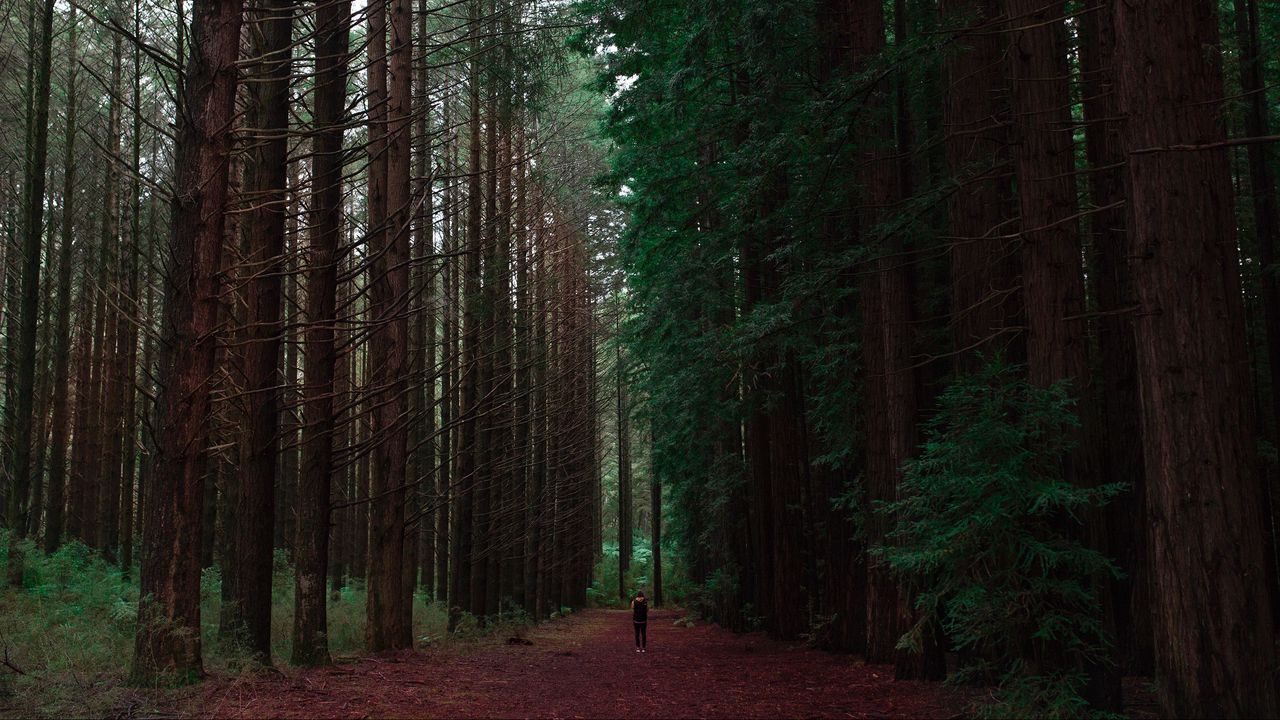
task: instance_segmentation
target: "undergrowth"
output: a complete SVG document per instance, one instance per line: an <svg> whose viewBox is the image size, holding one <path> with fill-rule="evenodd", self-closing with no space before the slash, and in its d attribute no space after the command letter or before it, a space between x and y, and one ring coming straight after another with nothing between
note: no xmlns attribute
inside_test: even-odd
<svg viewBox="0 0 1280 720"><path fill-rule="evenodd" d="M631 563L625 579L626 597L619 597L619 549L617 541L605 541L602 546L602 552L593 574L593 581L587 592L588 605L592 607L617 608L629 607L630 599L639 591L643 591L653 600L652 553L647 541L634 543ZM678 559L671 554L663 552L663 603L670 606L681 606L689 591L684 581Z"/></svg>
<svg viewBox="0 0 1280 720"><path fill-rule="evenodd" d="M1084 518L1123 490L1123 486L1074 484L1064 472L1078 428L1073 402L1064 384L1042 389L1028 382L1019 368L997 360L975 375L960 378L941 396L939 413L929 422L923 452L905 466L899 499L879 508L896 521L888 545L875 549L917 592L918 623L899 645L919 649L926 626L938 622L957 650L974 659L954 680L996 680L993 700L978 709L983 717L1083 718L1097 715L1083 698L1087 668L1105 664L1110 641L1104 629L1099 588L1119 571L1109 559L1082 543Z"/></svg>
<svg viewBox="0 0 1280 720"><path fill-rule="evenodd" d="M26 568L22 590L0 585L0 689L0 717L73 717L150 715L182 698L183 694L144 691L129 687L126 682L132 658L138 595L136 565L128 575L79 542L69 542L52 554L45 554L28 542L25 547ZM202 644L205 671L220 675L248 674L258 670L240 646L219 638L221 577L216 567L203 572L201 598ZM363 653L365 613L365 586L355 579L329 596L328 617L330 652L337 661ZM474 622L449 635L446 609L418 594L414 609L414 637L418 646L468 640L497 633L513 634L530 620L521 613L508 613L480 628ZM286 665L290 656L293 615L293 571L283 553L277 553L273 585L272 653L275 664ZM0 529L0 568L7 562L8 535Z"/></svg>

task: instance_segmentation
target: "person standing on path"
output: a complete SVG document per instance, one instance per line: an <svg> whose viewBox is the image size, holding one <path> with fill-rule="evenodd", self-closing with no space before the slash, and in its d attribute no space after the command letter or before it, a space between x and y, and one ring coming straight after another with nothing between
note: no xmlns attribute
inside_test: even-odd
<svg viewBox="0 0 1280 720"><path fill-rule="evenodd" d="M647 615L648 607L647 598L641 590L632 600L631 605L633 612L633 621L635 633L636 653L642 653L647 652Z"/></svg>

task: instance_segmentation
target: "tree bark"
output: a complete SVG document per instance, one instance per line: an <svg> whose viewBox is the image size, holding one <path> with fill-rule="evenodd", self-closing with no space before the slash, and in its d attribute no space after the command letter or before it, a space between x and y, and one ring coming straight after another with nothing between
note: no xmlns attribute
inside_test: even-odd
<svg viewBox="0 0 1280 720"><path fill-rule="evenodd" d="M441 494L437 464L437 417L436 388L439 375L437 371L437 278L442 262L435 255L435 176L432 161L432 137L429 133L433 104L426 63L420 63L416 78L418 105L415 109L417 154L415 171L423 198L415 219L415 248L416 260L415 289L419 310L414 320L416 372L422 385L414 394L419 420L413 446L414 476L420 485L417 492L419 555L419 571L424 592L434 600L440 595L436 591L436 516ZM428 36L428 6L426 0L418 0L418 35L420 44L426 44Z"/></svg>
<svg viewBox="0 0 1280 720"><path fill-rule="evenodd" d="M103 193L105 209L102 235L98 306L104 322L103 341L98 357L101 399L100 425L94 442L97 450L92 457L99 464L98 521L98 531L95 543L109 561L115 561L119 535L119 518L122 462L123 400L126 369L122 355L124 332L127 321L122 310L120 290L123 283L122 265L126 250L121 246L120 155L123 95L121 91L123 55L122 37L117 32L113 37L109 92L108 131L107 141L108 171Z"/></svg>
<svg viewBox="0 0 1280 720"><path fill-rule="evenodd" d="M1127 576L1110 583L1120 655L1129 673L1145 675L1152 673L1150 572L1145 534L1145 473L1142 456L1140 410L1132 316L1133 293L1125 228L1123 152L1114 86L1114 33L1110 7L1106 0L1090 0L1089 10L1080 17L1080 55L1087 154L1090 166L1089 188L1093 206L1090 214L1087 256L1091 257L1090 276L1099 316L1096 327L1102 388L1100 407L1105 474L1113 481L1129 483L1132 491L1114 500L1104 516L1110 554L1118 561Z"/></svg>
<svg viewBox="0 0 1280 720"><path fill-rule="evenodd" d="M238 465L237 524L228 530L234 534L236 558L232 614L245 648L261 663L270 665L272 576L281 397L279 363L283 326L282 313L288 191L289 80L291 69L293 0L258 0L250 30L252 56L257 59L250 91L252 107L245 199L250 206L245 229L242 267L247 279L243 288L244 314L241 338L243 389Z"/></svg>
<svg viewBox="0 0 1280 720"><path fill-rule="evenodd" d="M58 260L58 281L53 358L54 374L46 521L44 546L47 553L54 553L61 543L63 532L68 439L71 427L69 391L71 328L71 296L74 258L75 198L77 167L75 150L76 144L78 101L76 88L78 68L78 37L76 23L76 9L73 5L69 11L68 67L66 80L67 96L66 134L64 164L64 182L62 196L61 237Z"/></svg>
<svg viewBox="0 0 1280 720"><path fill-rule="evenodd" d="M1096 435L1091 376L1088 367L1088 339L1074 155L1065 2L1044 3L1040 0L1007 0L1016 173L1021 221L1022 288L1027 320L1028 369L1031 382L1044 387L1065 381L1072 396L1079 399L1080 431L1075 433L1076 448L1063 459L1063 478L1080 486L1099 483L1101 438ZM1096 706L1119 710L1121 680L1112 668L1093 663L1085 669L1092 680L1085 696ZM1066 661L1066 650L1049 639L1036 643L1037 662L1060 668ZM1078 531L1090 546L1107 555L1109 550L1101 513L1094 513L1092 527ZM1114 623L1114 609L1109 594L1102 593L1104 623Z"/></svg>
<svg viewBox="0 0 1280 720"><path fill-rule="evenodd" d="M470 7L472 58L470 71L469 170L468 181L465 262L463 270L461 388L459 417L460 429L456 482L459 486L451 549L450 626L455 627L460 611L474 609L471 574L477 570L473 566L473 505L476 492L476 478L478 339L477 313L479 300L481 239L480 112L479 34L480 0L472 0Z"/></svg>
<svg viewBox="0 0 1280 720"><path fill-rule="evenodd" d="M148 315L143 315L139 297L142 236L141 157L142 130L141 91L143 69L141 48L135 43L132 50L133 77L132 82L133 111L130 136L132 177L130 182L129 231L130 240L125 262L123 297L130 319L124 331L122 361L124 425L121 441L122 446L120 528L120 565L126 578L132 572L134 541L137 528L135 522L135 482L138 472L139 444L138 437L139 329ZM133 0L132 16L135 36L141 36L141 1Z"/></svg>
<svg viewBox="0 0 1280 720"><path fill-rule="evenodd" d="M180 680L192 680L202 673L200 639L200 526L210 402L209 383L215 371L216 329L221 282L219 273L224 225L231 123L234 112L242 0L194 0L192 37L179 104L172 226L165 262L165 307L162 335L164 342L159 377L156 454L144 533L140 605L132 678L134 683L154 685L172 673Z"/></svg>
<svg viewBox="0 0 1280 720"><path fill-rule="evenodd" d="M1026 357L1019 277L1021 271L1016 240L1008 228L1012 209L1012 190L1007 175L1010 169L1008 121L1009 111L1004 49L999 34L990 31L990 24L1000 15L996 0L944 0L941 10L946 20L964 20L967 24L954 30L957 39L944 55L944 140L948 173L956 179L957 187L946 197L951 268L951 314L958 372L974 373L982 362L1001 352L1011 361L1020 362Z"/></svg>
<svg viewBox="0 0 1280 720"><path fill-rule="evenodd" d="M16 358L16 382L15 405L6 407L6 426L11 429L8 438L11 445L8 467L12 478L7 499L6 522L10 529L8 576L11 587L22 587L24 564L20 543L27 529L28 497L31 482L32 442L35 408L36 336L39 312L41 252L44 223L49 100L50 96L53 0L46 0L41 9L35 52L35 75L31 93L34 109L29 121L21 228L22 248L22 271Z"/></svg>
<svg viewBox="0 0 1280 720"><path fill-rule="evenodd" d="M338 394L337 312L339 244L342 239L343 122L346 109L348 48L352 3L343 0L315 5L316 46L315 53L316 81L312 141L310 220L306 261L306 326L303 332L302 442L302 474L298 485L297 538L294 542L293 615L293 665L326 665L329 661L328 620L324 579L329 570L330 495L340 475L333 470L334 440L338 430L333 400ZM335 554L335 583L340 583L340 555Z"/></svg>
<svg viewBox="0 0 1280 720"><path fill-rule="evenodd" d="M661 544L662 518L662 483L657 471L651 460L650 494L651 512L651 548L652 570L653 601L656 608L664 605ZM650 457L653 457L654 432L651 428L651 450Z"/></svg>
<svg viewBox="0 0 1280 720"><path fill-rule="evenodd" d="M1163 712L1176 717L1268 717L1278 715L1273 613L1265 569L1263 502L1256 457L1256 430L1246 347L1230 175L1220 119L1223 79L1216 52L1218 33L1216 6L1209 0L1146 0L1113 3L1116 37L1115 59L1118 106L1124 118L1129 244L1138 309L1135 320L1146 468L1149 539L1152 551L1156 680ZM1174 145L1211 146L1201 150L1171 150Z"/></svg>
<svg viewBox="0 0 1280 720"><path fill-rule="evenodd" d="M625 600L630 591L627 585L627 575L630 570L632 555L632 522L633 516L631 479L630 430L629 420L630 406L628 399L624 360L619 334L617 347L615 372L616 376L618 471L618 503L619 597ZM619 328L621 321L621 301L617 308Z"/></svg>
<svg viewBox="0 0 1280 720"><path fill-rule="evenodd" d="M1275 149L1273 143L1254 142L1247 145L1251 196L1258 256L1261 303L1267 350L1270 385L1270 413L1273 426L1272 444L1280 443L1280 269L1277 265L1276 246L1280 239L1280 217L1274 172ZM1271 132L1268 90L1264 75L1265 70L1259 33L1259 13L1257 0L1232 0L1240 55L1239 65L1241 88L1248 98L1244 116L1245 136L1256 138L1269 136ZM1280 515L1274 477L1267 477L1265 470L1262 479L1269 512L1265 517L1269 538L1269 560L1273 615L1280 616L1280 564L1280 532L1277 527Z"/></svg>

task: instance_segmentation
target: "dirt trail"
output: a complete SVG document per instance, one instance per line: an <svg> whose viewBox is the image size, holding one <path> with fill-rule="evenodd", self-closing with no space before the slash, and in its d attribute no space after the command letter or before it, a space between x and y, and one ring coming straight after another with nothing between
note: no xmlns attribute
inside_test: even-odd
<svg viewBox="0 0 1280 720"><path fill-rule="evenodd" d="M220 717L466 717L643 718L730 717L953 718L964 714L964 695L936 684L894 681L892 667L868 666L859 660L772 641L760 635L737 635L713 626L686 628L672 624L678 616L669 610L651 612L648 654L634 653L630 619L625 611L591 610L532 630L526 635L533 645L487 645L463 654L440 649L363 659L357 662L242 681L210 683L195 712Z"/></svg>

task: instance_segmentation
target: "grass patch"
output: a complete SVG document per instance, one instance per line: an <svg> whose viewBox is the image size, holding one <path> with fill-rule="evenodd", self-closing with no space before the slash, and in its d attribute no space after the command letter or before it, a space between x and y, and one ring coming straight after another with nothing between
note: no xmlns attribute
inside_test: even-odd
<svg viewBox="0 0 1280 720"><path fill-rule="evenodd" d="M0 657L8 660L0 666L0 717L73 717L150 715L173 707L196 690L141 690L127 686L137 620L138 572L136 565L127 577L119 567L105 563L98 553L75 541L48 556L29 542L24 549L26 567L22 589L0 585ZM221 578L217 568L209 568L202 575L201 607L203 659L206 672L222 675L256 672L242 649L219 639ZM330 653L336 658L353 658L363 653L365 613L365 586L357 580L329 595L328 618ZM448 635L446 608L417 595L413 614L415 643L433 645L514 631L529 620L521 614L512 614L452 636ZM290 656L294 600L293 571L282 552L277 555L273 582L272 655L276 665L287 665ZM8 536L0 530L0 568L7 562Z"/></svg>

